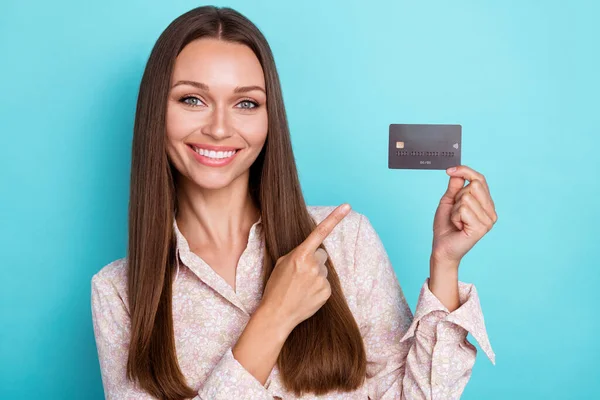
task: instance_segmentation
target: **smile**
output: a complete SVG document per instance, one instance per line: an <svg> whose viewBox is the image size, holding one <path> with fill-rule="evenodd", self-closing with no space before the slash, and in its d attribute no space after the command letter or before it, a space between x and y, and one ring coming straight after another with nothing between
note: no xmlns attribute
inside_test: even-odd
<svg viewBox="0 0 600 400"><path fill-rule="evenodd" d="M222 167L231 163L242 149L236 149L231 147L227 147L217 150L204 148L191 144L187 144L195 160L203 165L213 167Z"/></svg>
<svg viewBox="0 0 600 400"><path fill-rule="evenodd" d="M194 146L192 146L193 150L200 155L201 155L208 158L215 159L223 159L232 157L233 155L237 153L237 150L229 151L217 151L205 149Z"/></svg>

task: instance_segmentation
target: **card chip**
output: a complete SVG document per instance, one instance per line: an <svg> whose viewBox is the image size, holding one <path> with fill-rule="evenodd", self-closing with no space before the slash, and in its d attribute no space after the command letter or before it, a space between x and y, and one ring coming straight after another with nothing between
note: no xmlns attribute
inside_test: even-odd
<svg viewBox="0 0 600 400"><path fill-rule="evenodd" d="M404 147L404 143L403 141L400 141L396 142L396 148L401 149L405 148Z"/></svg>

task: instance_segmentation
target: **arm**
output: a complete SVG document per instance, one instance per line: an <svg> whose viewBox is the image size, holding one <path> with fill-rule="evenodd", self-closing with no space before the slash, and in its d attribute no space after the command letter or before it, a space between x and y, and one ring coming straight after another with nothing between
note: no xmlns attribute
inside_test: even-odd
<svg viewBox="0 0 600 400"><path fill-rule="evenodd" d="M476 348L465 338L469 332L474 336L493 363L494 356L488 341L476 290L473 285L458 282L460 306L451 313L430 290L430 278L422 286L414 318L406 301L382 242L366 217L361 216L355 250L355 278L359 311L359 322L367 353L367 384L370 399L458 399L470 377L476 354Z"/></svg>
<svg viewBox="0 0 600 400"><path fill-rule="evenodd" d="M144 391L126 377L126 369L130 336L130 317L124 302L117 290L108 279L95 275L92 281L92 292L91 296L93 324L105 394L106 399L125 399L148 400L155 398ZM274 399L259 381L246 370L235 358L230 347L213 369L200 388L195 400L213 400L237 398L248 398L270 400ZM263 343L255 332L259 329L265 329L260 316L250 321L243 335L246 341L238 346L242 355L253 346L258 346L264 356L266 363L261 370L264 375L273 354L278 345L275 341Z"/></svg>
<svg viewBox="0 0 600 400"><path fill-rule="evenodd" d="M447 308L449 312L452 312L461 306L459 291L458 270L458 265L443 265L432 258L430 260L430 277L428 286L431 292Z"/></svg>
<svg viewBox="0 0 600 400"><path fill-rule="evenodd" d="M285 328L273 311L266 306L261 304L252 316L232 350L233 355L240 364L264 386L278 358L280 352L287 338L291 332L292 328Z"/></svg>

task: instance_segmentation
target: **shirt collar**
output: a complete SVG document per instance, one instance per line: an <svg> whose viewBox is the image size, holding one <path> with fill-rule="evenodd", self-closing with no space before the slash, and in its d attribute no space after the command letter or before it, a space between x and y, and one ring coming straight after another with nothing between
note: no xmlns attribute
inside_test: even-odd
<svg viewBox="0 0 600 400"><path fill-rule="evenodd" d="M230 285L221 277L205 262L198 256L190 250L188 241L181 232L174 216L173 221L173 226L176 238L176 264L177 268L174 282L177 281L180 271L180 261L185 265L197 276L208 285L244 312L249 313L240 298L234 291ZM249 233L247 246L254 249L262 245L262 218L260 217L251 227Z"/></svg>

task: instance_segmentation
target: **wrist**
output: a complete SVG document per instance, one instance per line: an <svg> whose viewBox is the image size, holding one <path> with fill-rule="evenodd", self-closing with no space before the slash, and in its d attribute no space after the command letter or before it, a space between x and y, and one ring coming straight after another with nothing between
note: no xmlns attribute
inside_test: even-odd
<svg viewBox="0 0 600 400"><path fill-rule="evenodd" d="M460 302L458 276L458 263L444 262L437 262L432 260L430 266L430 276L428 286L433 295L438 298L443 305L451 312L460 307Z"/></svg>
<svg viewBox="0 0 600 400"><path fill-rule="evenodd" d="M437 260L432 257L430 261L430 290L432 286L439 287L449 285L458 285L458 275L459 263L445 260L443 261Z"/></svg>
<svg viewBox="0 0 600 400"><path fill-rule="evenodd" d="M265 330L268 336L280 343L283 344L295 326L282 316L280 310L261 303L251 318L256 319Z"/></svg>
<svg viewBox="0 0 600 400"><path fill-rule="evenodd" d="M436 274L452 276L453 275L458 275L458 271L460 262L458 261L443 259L436 258L433 254L430 258L430 272L431 274L435 273Z"/></svg>

